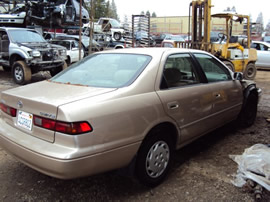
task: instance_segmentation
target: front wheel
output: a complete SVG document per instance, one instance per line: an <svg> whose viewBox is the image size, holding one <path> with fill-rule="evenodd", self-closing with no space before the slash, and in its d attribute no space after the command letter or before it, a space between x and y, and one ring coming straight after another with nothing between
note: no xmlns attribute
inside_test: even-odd
<svg viewBox="0 0 270 202"><path fill-rule="evenodd" d="M246 67L243 74L245 79L253 80L255 78L257 71L255 64L256 63L249 63Z"/></svg>
<svg viewBox="0 0 270 202"><path fill-rule="evenodd" d="M141 183L151 187L156 186L164 180L168 173L171 164L173 152L173 145L171 140L163 129L158 131L153 132L149 136L143 143L138 153L136 164L136 174L138 178Z"/></svg>
<svg viewBox="0 0 270 202"><path fill-rule="evenodd" d="M64 64L60 66L50 70L50 73L52 77L54 76L63 70L67 68L67 64L65 61Z"/></svg>
<svg viewBox="0 0 270 202"><path fill-rule="evenodd" d="M12 69L13 81L14 79L15 83L22 85L30 82L31 81L32 73L30 67L23 61L18 61L13 64Z"/></svg>
<svg viewBox="0 0 270 202"><path fill-rule="evenodd" d="M257 95L255 93L251 93L248 97L245 104L242 109L239 115L237 120L239 124L243 127L247 127L251 126L255 122L257 113L257 109L258 99Z"/></svg>

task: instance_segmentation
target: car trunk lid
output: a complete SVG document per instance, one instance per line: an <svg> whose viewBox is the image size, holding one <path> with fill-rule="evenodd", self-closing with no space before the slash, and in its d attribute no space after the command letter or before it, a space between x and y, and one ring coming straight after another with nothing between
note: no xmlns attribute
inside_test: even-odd
<svg viewBox="0 0 270 202"><path fill-rule="evenodd" d="M47 81L41 82L8 90L2 93L1 100L4 104L17 109L17 116L13 118L7 115L3 115L4 120L9 124L26 133L32 135L50 142L54 142L54 131L47 130L33 125L33 115L55 120L57 116L57 111L59 106L79 100L86 98L95 96L110 92L116 90L112 88L97 88L84 86L80 86L65 84L55 83Z"/></svg>

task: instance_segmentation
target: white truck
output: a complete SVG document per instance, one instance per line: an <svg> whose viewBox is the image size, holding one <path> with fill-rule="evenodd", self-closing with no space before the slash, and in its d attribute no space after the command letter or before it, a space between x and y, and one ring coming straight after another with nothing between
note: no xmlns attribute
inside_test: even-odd
<svg viewBox="0 0 270 202"><path fill-rule="evenodd" d="M41 71L50 71L51 75L53 76L67 67L67 65L65 61L67 57L66 54L66 48L58 45L49 44L38 32L32 29L4 27L0 27L0 66L2 66L5 71L12 71L13 80L18 84L25 84L31 81L32 74Z"/></svg>
<svg viewBox="0 0 270 202"><path fill-rule="evenodd" d="M121 38L127 34L127 33L123 27L122 28L120 24L116 19L108 18L100 18L96 24L95 22L93 26L94 28L94 34L103 34L108 35L115 39L117 41L121 40ZM85 29L85 34L88 35L89 33L90 28L90 24L84 24L83 27L84 31Z"/></svg>

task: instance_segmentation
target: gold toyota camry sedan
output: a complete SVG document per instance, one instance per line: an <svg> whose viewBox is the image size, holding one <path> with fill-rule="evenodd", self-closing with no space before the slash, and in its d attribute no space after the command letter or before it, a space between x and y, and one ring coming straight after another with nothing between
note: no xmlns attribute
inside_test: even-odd
<svg viewBox="0 0 270 202"><path fill-rule="evenodd" d="M4 91L1 95L0 146L23 163L47 175L63 179L77 178L129 166L135 168L135 175L143 183L150 186L155 186L162 182L168 173L172 160L174 150L178 149L199 137L233 120L244 126L251 126L256 119L257 107L261 92L254 82L243 80L242 73L234 73L215 57L202 51L183 49L151 48L135 48L101 52L89 56L48 80Z"/></svg>

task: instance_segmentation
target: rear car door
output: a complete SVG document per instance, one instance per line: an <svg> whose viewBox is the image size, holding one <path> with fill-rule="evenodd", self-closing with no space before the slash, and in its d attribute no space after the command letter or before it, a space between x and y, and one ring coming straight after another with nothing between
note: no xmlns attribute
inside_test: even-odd
<svg viewBox="0 0 270 202"><path fill-rule="evenodd" d="M230 72L226 66L211 55L202 53L195 53L194 55L196 59L200 65L207 79L208 85L207 83L208 88L212 90L213 103L211 115L212 125L216 127L220 125L223 125L228 122L237 117L241 109L243 98L243 94L242 87L241 83L237 80L233 80Z"/></svg>
<svg viewBox="0 0 270 202"><path fill-rule="evenodd" d="M211 121L210 116L212 111L213 97L212 89L207 86L206 84L201 82L201 77L195 66L193 59L189 53L175 53L177 54L166 55L161 64L162 68L162 79L160 87L157 91L157 93L161 100L164 110L171 118L175 120L181 132L181 142L189 141L197 136L207 132L211 127Z"/></svg>

